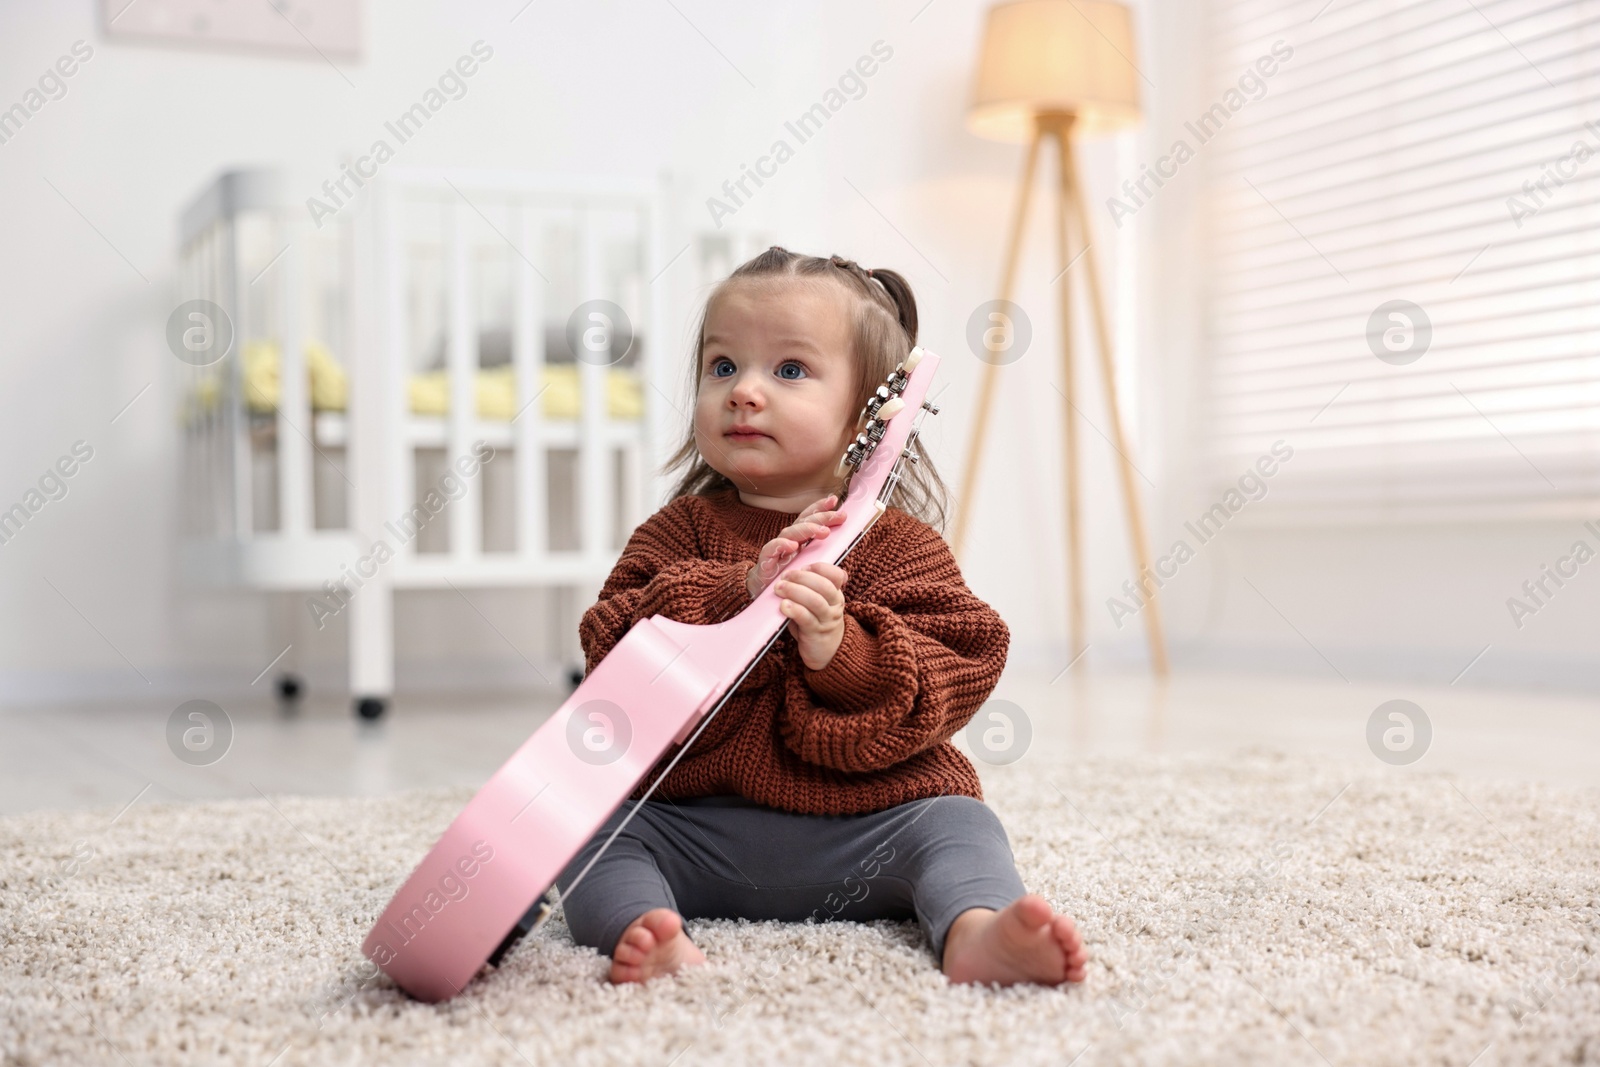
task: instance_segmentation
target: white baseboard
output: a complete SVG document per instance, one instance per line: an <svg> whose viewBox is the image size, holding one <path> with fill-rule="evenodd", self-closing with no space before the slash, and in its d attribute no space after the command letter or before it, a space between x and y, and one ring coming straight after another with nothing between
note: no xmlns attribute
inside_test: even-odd
<svg viewBox="0 0 1600 1067"><path fill-rule="evenodd" d="M142 668L143 678L128 669L99 668L84 670L0 670L0 708L32 708L67 705L123 705L178 704L191 699L209 699L225 706L230 702L273 701L279 672L274 667L252 685L246 669L220 667L153 669ZM531 664L520 659L399 664L396 670L396 694L449 692L483 694L523 692L566 696L568 664L553 661ZM332 696L342 701L352 697L344 664L317 664L298 672L309 698L323 700Z"/></svg>
<svg viewBox="0 0 1600 1067"><path fill-rule="evenodd" d="M1177 641L1168 650L1173 671L1221 671L1325 678L1332 681L1383 681L1498 688L1509 687L1587 693L1600 692L1600 657L1585 659L1539 655L1496 646L1445 650L1325 646L1320 653L1303 645L1297 647ZM1120 638L1092 643L1084 658L1083 665L1136 670L1147 670L1148 656L1142 638ZM1014 643L1008 667L1034 671L1059 672L1070 660L1065 643L1043 642L1024 645Z"/></svg>

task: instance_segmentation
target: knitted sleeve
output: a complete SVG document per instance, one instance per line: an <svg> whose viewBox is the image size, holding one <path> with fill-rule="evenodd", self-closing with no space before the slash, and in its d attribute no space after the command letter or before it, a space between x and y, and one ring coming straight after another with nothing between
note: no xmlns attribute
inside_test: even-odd
<svg viewBox="0 0 1600 1067"><path fill-rule="evenodd" d="M705 557L698 539L688 498L678 498L636 528L599 593L597 602L585 612L578 627L588 670L593 670L636 621L658 614L679 622L701 625L724 621L750 602L745 578L756 559L723 560Z"/></svg>
<svg viewBox="0 0 1600 1067"><path fill-rule="evenodd" d="M786 746L806 761L845 772L885 769L945 741L968 722L997 684L1009 650L1009 629L995 610L970 592L944 539L925 523L906 517L877 539L872 556L847 569L844 638L833 658L820 672L805 667L793 646L780 725Z"/></svg>

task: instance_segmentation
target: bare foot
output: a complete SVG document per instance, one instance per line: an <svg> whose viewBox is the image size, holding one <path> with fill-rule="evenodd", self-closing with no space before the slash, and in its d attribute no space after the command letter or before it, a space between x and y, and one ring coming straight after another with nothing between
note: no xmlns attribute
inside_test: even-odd
<svg viewBox="0 0 1600 1067"><path fill-rule="evenodd" d="M987 908L971 908L959 915L946 935L942 970L953 983L996 983L1006 985L1028 982L1050 985L1083 981L1088 954L1071 917L1054 914L1049 904L1039 895L1029 893L997 912Z"/></svg>
<svg viewBox="0 0 1600 1067"><path fill-rule="evenodd" d="M646 912L628 926L615 946L609 980L614 983L643 982L655 976L674 972L686 966L700 965L706 962L704 954L684 933L680 915L665 907Z"/></svg>

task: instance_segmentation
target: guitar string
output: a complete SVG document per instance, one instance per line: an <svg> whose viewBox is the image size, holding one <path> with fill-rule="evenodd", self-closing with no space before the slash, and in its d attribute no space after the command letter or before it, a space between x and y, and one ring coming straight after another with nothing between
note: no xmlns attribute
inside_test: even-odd
<svg viewBox="0 0 1600 1067"><path fill-rule="evenodd" d="M614 830L601 847L565 890L555 886L560 892L560 900L537 920L528 933L535 932L564 905L565 901L576 889L588 872L610 847L612 843L651 795L666 779L679 760L688 752L701 734L730 699L749 674L758 665L786 631L786 627L780 627L757 656L753 657L746 669L705 716L695 731ZM864 535L863 530L839 558L844 559Z"/></svg>
<svg viewBox="0 0 1600 1067"><path fill-rule="evenodd" d="M679 758L684 755L715 715L734 694L743 682L787 631L787 627L780 627L758 655L754 657L739 678L729 687L713 709L707 713L701 724L668 765L660 773L640 801L641 805L670 773ZM899 487L899 471L903 461L897 458L877 499L887 506L888 500ZM871 524L870 522L841 553L836 562L842 562L864 537ZM574 881L566 892L571 892L583 875L604 852L616 835L615 831L600 851ZM920 416L908 434L903 450L908 449L916 441L920 425ZM724 623L743 611L747 605L738 609L733 615L718 621ZM797 551L802 551L816 538L808 538Z"/></svg>
<svg viewBox="0 0 1600 1067"><path fill-rule="evenodd" d="M715 706L707 713L694 733L673 757L633 808L629 811L596 853L564 891L556 882L551 886L558 891L560 899L555 905L546 907L528 930L527 935L535 933L560 909L600 858L604 855L616 838L683 757L753 669L758 665L788 628L780 627L759 654L753 658L739 678L729 687ZM885 480L884 490L877 499L885 504L899 487L898 473L906 453L917 440L926 409L918 411L901 451ZM862 529L837 559L845 559L868 531Z"/></svg>

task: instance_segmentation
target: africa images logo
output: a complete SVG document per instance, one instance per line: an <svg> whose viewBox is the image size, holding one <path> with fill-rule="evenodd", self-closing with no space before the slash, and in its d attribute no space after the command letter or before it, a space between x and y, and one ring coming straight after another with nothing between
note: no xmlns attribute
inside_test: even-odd
<svg viewBox="0 0 1600 1067"><path fill-rule="evenodd" d="M431 920L442 912L449 903L463 901L471 891L467 881L479 875L483 866L494 859L496 853L487 842L480 839L472 844L469 854L462 856L438 878L436 886L428 889L420 901L412 906L399 920L398 926L392 919L385 923L395 934L399 945L403 946L420 936ZM388 941L377 941L372 948L371 959L381 967L396 959L397 952Z"/></svg>

